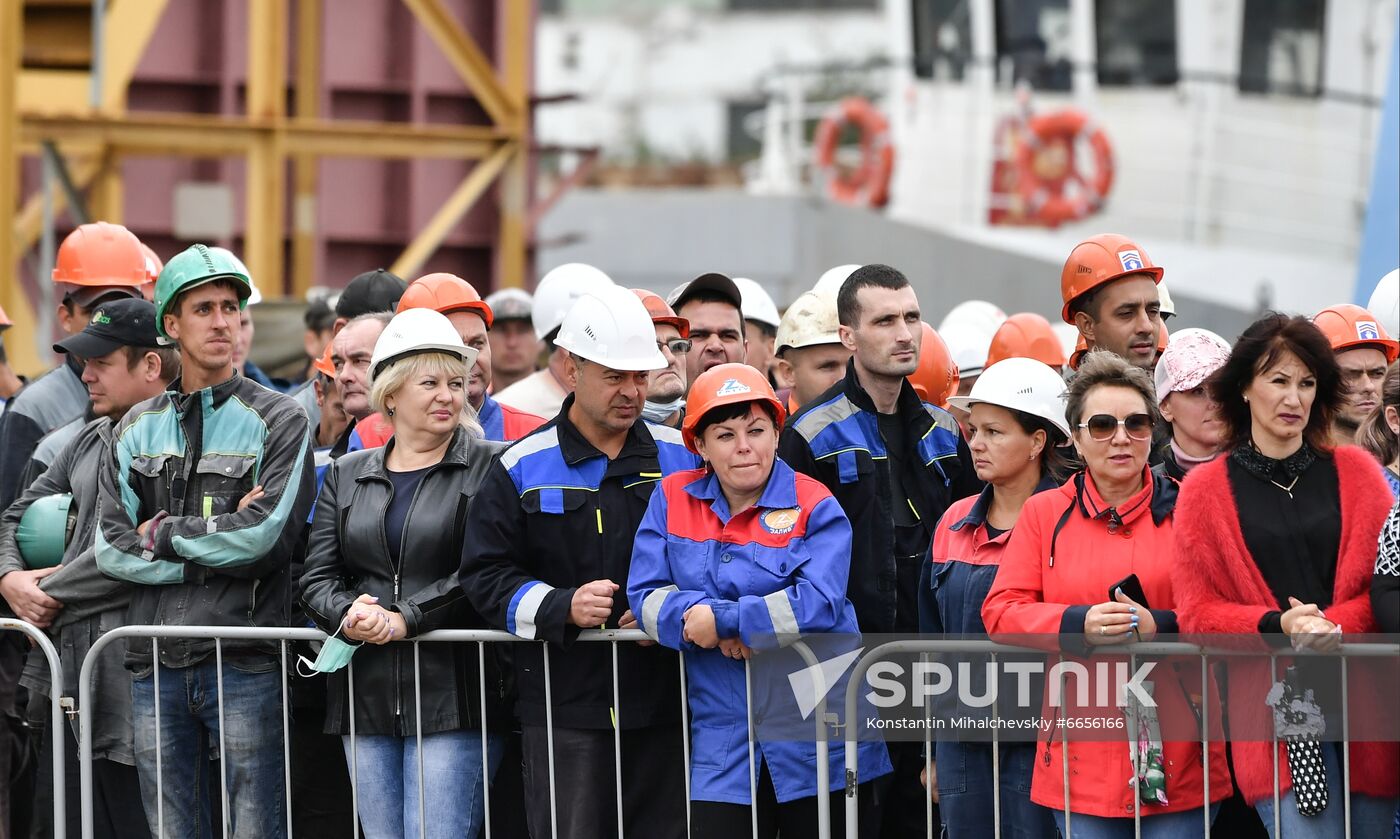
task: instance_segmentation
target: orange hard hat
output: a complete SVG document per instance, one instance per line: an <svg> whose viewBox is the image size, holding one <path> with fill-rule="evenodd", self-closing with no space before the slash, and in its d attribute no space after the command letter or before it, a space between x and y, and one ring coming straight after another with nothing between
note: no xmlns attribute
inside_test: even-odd
<svg viewBox="0 0 1400 839"><path fill-rule="evenodd" d="M103 221L80 225L65 237L57 252L51 277L53 282L86 287L127 287L138 288L152 280L148 270L145 251L136 236L123 226Z"/></svg>
<svg viewBox="0 0 1400 839"><path fill-rule="evenodd" d="M1026 312L1011 315L1003 322L994 335L988 352L986 367L1008 358L1023 357L1035 360L1057 369L1063 367L1065 360L1063 350L1058 337L1047 320L1038 314Z"/></svg>
<svg viewBox="0 0 1400 839"><path fill-rule="evenodd" d="M333 379L336 374L333 359L333 341L328 341L321 356L313 362L311 366L317 371L322 374Z"/></svg>
<svg viewBox="0 0 1400 839"><path fill-rule="evenodd" d="M1076 343L1074 350L1068 360L1068 365L1072 370L1077 370L1084 356L1088 352L1087 342L1081 333ZM1161 339L1159 337L1159 345Z"/></svg>
<svg viewBox="0 0 1400 839"><path fill-rule="evenodd" d="M419 308L431 309L443 314L455 311L472 311L480 316L489 330L493 324L493 314L490 308L471 284L457 275L444 272L439 272L422 276L408 285L398 302L396 313Z"/></svg>
<svg viewBox="0 0 1400 839"><path fill-rule="evenodd" d="M1385 328L1369 310L1354 304L1338 304L1321 310L1312 318L1313 322L1324 334L1335 352L1366 346L1373 346L1383 352L1388 362L1393 362L1400 354L1400 342L1388 334Z"/></svg>
<svg viewBox="0 0 1400 839"><path fill-rule="evenodd" d="M1169 343L1169 335L1168 330L1164 322L1159 322L1158 327L1158 341L1156 351L1158 355L1165 351Z"/></svg>
<svg viewBox="0 0 1400 839"><path fill-rule="evenodd" d="M769 403L773 410L777 427L780 431L788 413L765 376L754 368L742 363L724 363L709 369L696 378L690 388L687 398L687 410L681 429L685 445L692 451L698 451L695 442L695 430L705 414L718 407L737 403L757 401Z"/></svg>
<svg viewBox="0 0 1400 839"><path fill-rule="evenodd" d="M689 338L689 323L687 319L678 316L670 305L659 295L649 290L635 288L630 290L641 300L652 319L653 323L660 323L672 325L678 330L681 338Z"/></svg>
<svg viewBox="0 0 1400 839"><path fill-rule="evenodd" d="M1069 307L1075 298L1104 285L1132 274L1148 274L1155 283L1160 281L1164 273L1162 268L1156 266L1141 247L1124 236L1113 234L1099 234L1082 242L1073 249L1062 269L1061 281L1062 301L1062 318L1066 323L1074 324Z"/></svg>
<svg viewBox="0 0 1400 839"><path fill-rule="evenodd" d="M924 322L922 326L922 336L918 363L915 371L907 377L922 401L941 407L946 406L947 398L956 394L960 383L959 370L947 345L932 326Z"/></svg>

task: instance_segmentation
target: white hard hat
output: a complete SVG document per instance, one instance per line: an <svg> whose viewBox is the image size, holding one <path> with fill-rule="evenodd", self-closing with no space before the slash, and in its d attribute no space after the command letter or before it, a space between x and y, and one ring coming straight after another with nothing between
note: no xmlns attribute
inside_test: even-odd
<svg viewBox="0 0 1400 839"><path fill-rule="evenodd" d="M937 330L941 336L951 324L963 322L986 327L992 335L1007 318L1007 314L999 307L989 302L981 300L967 300L954 307L942 320Z"/></svg>
<svg viewBox="0 0 1400 839"><path fill-rule="evenodd" d="M856 264L837 265L823 273L811 290L827 292L835 299L839 294L839 290L851 273L862 266Z"/></svg>
<svg viewBox="0 0 1400 839"><path fill-rule="evenodd" d="M1390 336L1400 336L1400 267L1383 276L1372 293L1366 308L1380 323Z"/></svg>
<svg viewBox="0 0 1400 839"><path fill-rule="evenodd" d="M948 405L967 411L976 403L985 403L1023 412L1050 422L1068 438L1070 431L1065 412L1065 383L1061 375L1048 365L1029 358L1018 357L1005 359L987 368L977 379L968 395L948 397Z"/></svg>
<svg viewBox="0 0 1400 839"><path fill-rule="evenodd" d="M1165 280L1159 280L1157 283L1157 288L1159 300L1159 312L1162 317L1176 316L1177 312L1173 300Z"/></svg>
<svg viewBox="0 0 1400 839"><path fill-rule="evenodd" d="M781 320L776 306L772 298L758 282L748 278L734 277L733 281L740 291L742 300L741 309L742 317L746 320L754 320L777 328Z"/></svg>
<svg viewBox="0 0 1400 839"><path fill-rule="evenodd" d="M830 293L815 290L803 293L789 306L778 325L775 346L775 351L780 354L786 348L798 349L810 346L840 343L838 314L836 300Z"/></svg>
<svg viewBox="0 0 1400 839"><path fill-rule="evenodd" d="M975 322L963 320L950 323L945 319L944 324L937 331L947 345L960 372L961 376L965 379L980 375L985 367L990 348L997 326L991 326L986 322Z"/></svg>
<svg viewBox="0 0 1400 839"><path fill-rule="evenodd" d="M456 329L446 316L432 309L414 308L397 313L384 328L373 349L371 360L372 377L380 372L382 365L407 355L430 352L440 352L461 357L469 369L474 364L479 350L465 346Z"/></svg>
<svg viewBox="0 0 1400 839"><path fill-rule="evenodd" d="M551 332L560 326L568 312L581 295L596 289L613 285L611 278L596 267L583 263L566 263L547 272L538 284L533 299L532 322L538 338L542 340Z"/></svg>
<svg viewBox="0 0 1400 839"><path fill-rule="evenodd" d="M608 285L583 293L564 318L554 344L576 355L615 370L636 371L658 370L667 367L667 362L657 348L655 327L651 316L638 296L628 289L614 285Z"/></svg>

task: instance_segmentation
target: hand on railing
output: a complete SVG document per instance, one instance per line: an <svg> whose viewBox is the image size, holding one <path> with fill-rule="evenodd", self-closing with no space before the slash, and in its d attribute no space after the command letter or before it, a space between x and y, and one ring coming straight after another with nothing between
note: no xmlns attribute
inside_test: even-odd
<svg viewBox="0 0 1400 839"><path fill-rule="evenodd" d="M618 628L623 630L634 629L641 629L635 616L629 608L620 619ZM649 639L637 642L638 646L654 646L656 642Z"/></svg>
<svg viewBox="0 0 1400 839"><path fill-rule="evenodd" d="M600 628L604 626L613 609L613 596L620 586L611 580L597 580L583 584L576 589L571 601L569 621L576 626L583 628Z"/></svg>
<svg viewBox="0 0 1400 839"><path fill-rule="evenodd" d="M406 625L401 614L396 611L386 609L379 605L377 598L367 594L361 594L353 603L343 622L345 636L352 640L378 645L382 645L396 639L403 639L407 634Z"/></svg>
<svg viewBox="0 0 1400 839"><path fill-rule="evenodd" d="M717 631L713 609L707 604L701 603L692 606L685 611L683 617L683 640L705 649L713 649L719 645L720 641Z"/></svg>
<svg viewBox="0 0 1400 839"><path fill-rule="evenodd" d="M747 660L751 657L753 653L752 649L745 644L738 638L732 638L719 640L719 647L726 657L737 659Z"/></svg>
<svg viewBox="0 0 1400 839"><path fill-rule="evenodd" d="M939 803L939 794L937 788L937 775L936 762L930 759L925 768L921 770L920 780L927 790L930 797L935 804Z"/></svg>
<svg viewBox="0 0 1400 839"><path fill-rule="evenodd" d="M1092 646L1120 644L1135 640L1133 632L1139 627L1139 610L1129 604L1110 601L1093 605L1086 614L1084 629L1086 643Z"/></svg>
<svg viewBox="0 0 1400 839"><path fill-rule="evenodd" d="M1342 634L1339 626L1326 619L1321 609L1314 604L1304 603L1290 595L1289 600L1291 608L1282 614L1280 624L1285 633L1289 635L1294 648L1298 650L1309 649L1320 652L1334 652L1342 643Z"/></svg>

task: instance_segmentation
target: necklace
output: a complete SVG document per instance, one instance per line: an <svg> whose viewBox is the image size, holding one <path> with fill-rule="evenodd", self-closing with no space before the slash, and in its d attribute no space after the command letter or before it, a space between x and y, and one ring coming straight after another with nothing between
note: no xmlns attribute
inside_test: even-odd
<svg viewBox="0 0 1400 839"><path fill-rule="evenodd" d="M1270 479L1270 483L1289 494L1290 499L1294 498L1292 490L1298 481L1300 476L1299 475L1295 475L1292 481L1285 485L1274 480Z"/></svg>

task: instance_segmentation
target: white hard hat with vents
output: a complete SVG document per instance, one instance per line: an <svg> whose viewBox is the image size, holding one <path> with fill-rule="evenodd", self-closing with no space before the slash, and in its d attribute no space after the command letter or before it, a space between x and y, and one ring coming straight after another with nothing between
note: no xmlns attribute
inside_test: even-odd
<svg viewBox="0 0 1400 839"><path fill-rule="evenodd" d="M566 315L573 305L584 293L614 285L612 279L600 269L584 263L566 263L547 272L537 285L532 304L532 321L537 337L542 340L561 325Z"/></svg>
<svg viewBox="0 0 1400 839"><path fill-rule="evenodd" d="M967 411L976 403L986 403L1025 413L1048 421L1069 438L1070 431L1065 412L1065 383L1060 373L1042 362L1033 359L1017 357L1000 361L984 370L973 385L968 395L949 397L948 405Z"/></svg>
<svg viewBox="0 0 1400 839"><path fill-rule="evenodd" d="M746 320L751 320L766 324L776 329L781 321L777 308L772 298L758 282L748 278L734 277L733 281L740 291L742 302L741 309L742 317Z"/></svg>
<svg viewBox="0 0 1400 839"><path fill-rule="evenodd" d="M446 316L432 309L417 308L406 310L395 315L385 327L374 347L371 359L372 376L377 376L388 363L409 355L436 352L459 356L469 369L476 361L478 350L465 345L456 329Z"/></svg>
<svg viewBox="0 0 1400 839"><path fill-rule="evenodd" d="M778 326L775 347L776 352L780 354L787 348L798 349L810 346L840 343L838 311L834 295L825 292L809 291L801 295L788 307Z"/></svg>
<svg viewBox="0 0 1400 839"><path fill-rule="evenodd" d="M564 318L554 343L573 354L615 370L646 371L663 369L669 365L657 347L655 327L650 314L635 293L621 286L609 285L582 294Z"/></svg>

